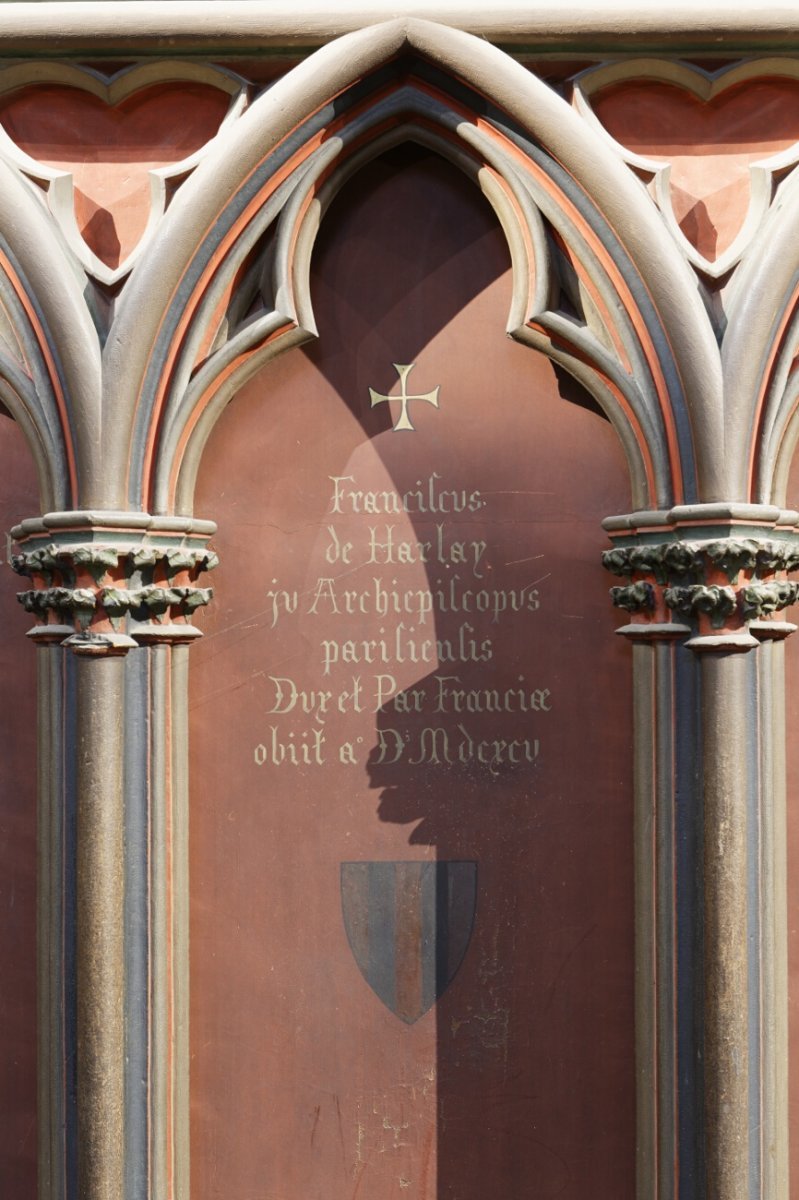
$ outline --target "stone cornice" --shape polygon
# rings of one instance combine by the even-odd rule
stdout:
[[[660,48],[672,51],[682,48],[715,52],[799,49],[799,23],[794,4],[757,5],[748,0],[734,0],[722,6],[709,0],[699,4],[684,0],[657,5],[640,0],[614,0],[601,4],[588,0],[569,0],[557,5],[532,5],[526,0],[507,0],[492,6],[459,0],[439,0],[433,3],[393,3],[389,0],[361,0],[357,4],[316,0],[198,0],[190,5],[181,0],[119,0],[112,4],[90,1],[45,3],[6,3],[0,6],[0,41],[6,54],[35,53],[72,53],[79,50],[151,54],[209,51],[216,45],[238,54],[314,47],[348,32],[399,16],[418,17],[452,26],[505,45],[535,46],[536,52],[581,51],[590,54]]]

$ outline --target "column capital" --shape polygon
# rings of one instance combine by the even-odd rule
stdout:
[[[207,543],[217,527],[211,522],[188,518],[152,516],[141,512],[60,512],[25,521],[10,531],[18,549],[11,559],[13,570],[30,581],[30,588],[17,594],[19,602],[37,620],[27,635],[38,644],[63,644],[83,656],[119,655],[138,645],[152,643],[184,644],[202,635],[192,621],[195,611],[211,602],[212,589],[198,585],[202,575],[216,566],[218,559]]]
[[[607,519],[603,524],[614,545],[602,555],[604,567],[627,582],[610,589],[612,604],[630,613],[631,621],[616,632],[635,640],[689,636],[686,644],[695,651],[746,652],[764,640],[785,638],[797,628],[777,615],[799,600],[799,584],[787,576],[799,568],[799,513],[767,505],[716,504],[678,506],[668,511],[635,513]]]

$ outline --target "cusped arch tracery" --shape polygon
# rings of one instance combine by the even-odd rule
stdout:
[[[514,290],[507,328],[511,336],[539,347],[570,370],[598,396],[617,428],[633,467],[633,477],[652,487],[656,473],[647,445],[663,438],[665,431],[647,425],[636,386],[628,376],[637,348],[629,324],[620,331],[607,320],[606,287],[591,294],[591,280],[581,281],[542,218],[523,176],[507,165],[488,138],[472,131],[472,144],[453,129],[444,105],[434,121],[428,101],[406,85],[393,94],[387,107],[397,122],[364,143],[362,137],[386,124],[384,103],[369,112],[366,122],[354,121],[337,146],[318,150],[278,219],[265,307],[261,316],[244,322],[238,330],[229,319],[232,306],[247,304],[233,291],[216,335],[217,343],[188,375],[191,351],[184,358],[185,383],[159,448],[164,461],[174,463],[182,500],[189,501],[202,445],[229,398],[263,363],[288,346],[316,334],[309,284],[312,249],[325,211],[341,186],[369,161],[403,141],[413,141],[433,151],[464,171],[486,194],[506,234],[513,265]],[[219,319],[230,288],[229,277],[221,277],[206,299],[207,311]],[[559,310],[562,291],[568,289],[586,319],[583,325]],[[203,356],[202,332],[209,343],[214,331],[200,323],[192,351]]]
[[[20,178],[5,164],[0,162],[0,400],[20,426],[36,466],[42,510],[75,508],[100,453],[101,402],[101,361],[99,340],[63,242],[38,205],[32,205]]]
[[[418,140],[470,174],[484,190],[506,232],[514,267],[514,289],[508,331],[564,365],[594,394],[613,422],[628,454],[636,506],[658,507],[724,492],[707,449],[721,420],[716,346],[704,311],[678,252],[657,236],[660,229],[640,186],[583,125],[563,100],[500,51],[472,37],[423,22],[394,22],[342,38],[314,54],[251,106],[225,144],[185,185],[168,214],[148,261],[139,264],[124,295],[107,350],[107,387],[115,387],[118,413],[128,413],[133,450],[129,462],[127,503],[161,512],[191,512],[193,482],[204,440],[229,397],[267,358],[315,334],[308,284],[310,254],[323,212],[338,188],[360,165],[402,139]]]
[[[790,468],[799,440],[799,276],[796,249],[799,226],[799,179],[794,175],[784,186],[779,203],[774,205],[739,269],[731,293],[727,329],[722,346],[722,364],[725,386],[725,405],[731,427],[743,429],[742,440],[747,449],[745,486],[747,498],[758,503],[784,504]]]

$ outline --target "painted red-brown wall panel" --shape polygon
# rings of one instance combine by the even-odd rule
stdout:
[[[16,601],[16,578],[6,564],[8,555],[3,547],[2,585],[0,591],[0,768],[0,1046],[0,1192],[10,1200],[27,1200],[36,1194],[36,686],[34,648],[25,640],[26,618]],[[39,502],[34,468],[18,426],[0,409],[0,528],[6,531],[23,517],[38,512]]]
[[[511,291],[507,249],[486,202],[454,169],[415,151],[400,151],[365,169],[328,214],[315,255],[313,293],[320,340],[264,369],[231,405],[208,444],[195,509],[219,521],[216,598],[191,662],[191,987],[192,1189],[198,1200],[428,1197],[468,1200],[486,1195],[632,1198],[634,1165],[631,703],[629,647],[619,643],[601,564],[601,518],[630,506],[626,467],[614,432],[581,391],[503,333]],[[427,912],[410,863],[476,863],[474,905],[467,871],[452,868],[449,945],[468,940],[463,960],[437,1004],[419,1016],[428,962],[418,949]],[[464,513],[356,513],[353,492],[430,494],[466,496]],[[410,402],[414,431],[394,431],[400,404],[369,403],[369,388],[397,391],[396,364],[410,364],[409,393],[438,392],[438,404]],[[455,712],[454,688],[473,698],[520,688],[541,694],[527,713]],[[382,592],[442,593],[435,615],[381,610]],[[369,562],[371,528],[378,543],[430,543],[426,562],[415,561]],[[314,696],[310,712],[278,713],[277,677]],[[451,612],[450,587],[471,610]],[[312,711],[328,691],[330,712]],[[274,762],[273,726],[284,760]]]

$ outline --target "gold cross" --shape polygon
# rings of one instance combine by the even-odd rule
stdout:
[[[393,427],[394,431],[406,430],[415,431],[415,427],[412,422],[408,410],[408,405],[411,400],[423,400],[438,409],[439,405],[438,400],[440,385],[426,394],[408,395],[406,391],[406,381],[415,364],[406,365],[392,364],[398,373],[401,386],[401,410],[400,415]],[[392,397],[380,394],[370,387],[369,390],[372,409],[379,403],[389,401]]]

